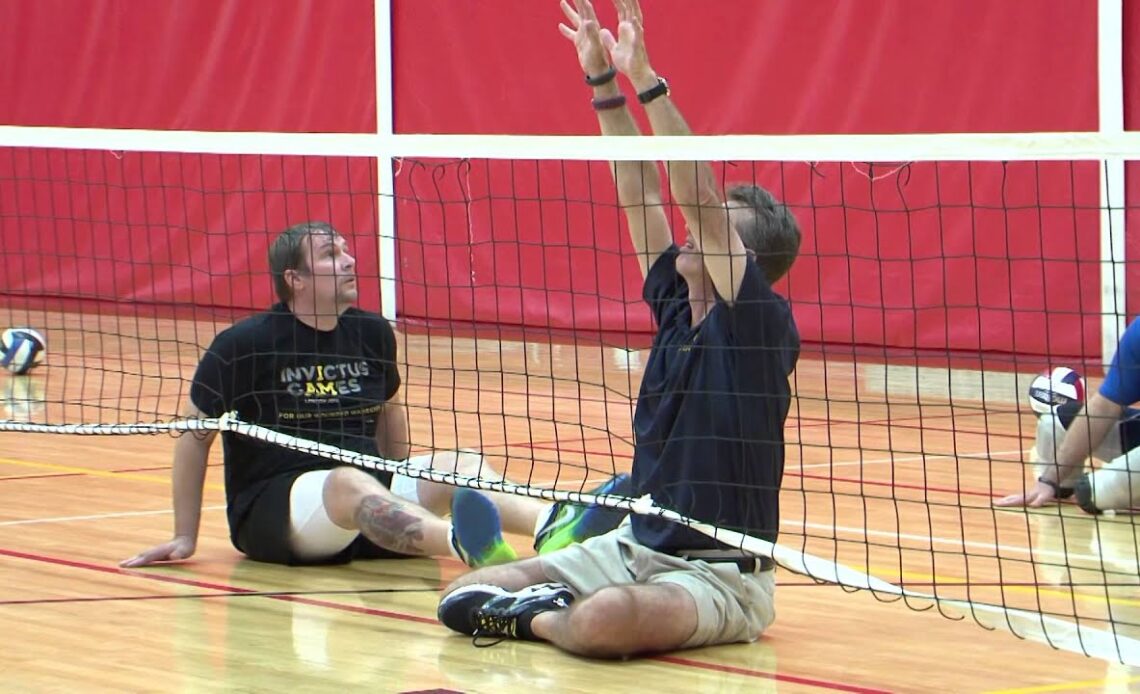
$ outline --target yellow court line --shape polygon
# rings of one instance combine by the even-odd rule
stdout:
[[[1019,585],[1001,586],[994,585],[985,587],[1011,592],[1062,598],[1066,600],[1073,599],[1096,602],[1102,605],[1110,602],[1112,606],[1140,606],[1140,599],[1107,596],[1076,592],[1069,592],[1054,588],[1039,588]],[[953,587],[969,588],[969,584],[960,578],[952,578],[944,576],[907,572],[902,572],[901,579],[920,581],[930,581],[948,588]],[[900,575],[897,570],[883,567],[872,567],[865,572],[878,577]],[[917,592],[929,592],[919,588],[913,588]],[[893,579],[882,579],[894,583]],[[1033,611],[1022,608],[1017,608],[1026,611]],[[967,601],[965,597],[959,601]]]
[[[1118,676],[1095,680],[1087,680],[1066,682],[1050,685],[1045,685],[1012,689],[992,690],[985,694],[1035,694],[1049,692],[1071,691],[1077,689],[1084,689],[1092,687],[1103,688],[1109,685],[1119,685],[1140,682],[1140,677],[1136,676],[1130,677],[1122,677]]]
[[[130,480],[169,485],[172,480],[168,477],[161,477],[129,473],[121,473],[112,471],[96,470],[86,468],[48,463],[20,460],[0,457],[0,464],[8,464],[23,467],[89,475],[91,476]],[[204,488],[212,490],[224,490],[224,486],[219,484],[207,483]]]

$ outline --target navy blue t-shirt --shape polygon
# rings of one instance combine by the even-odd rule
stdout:
[[[352,308],[341,315],[335,330],[319,331],[299,321],[284,303],[237,323],[217,335],[199,363],[190,388],[190,399],[200,411],[213,418],[233,410],[241,420],[284,433],[370,455],[379,455],[375,439],[380,408],[396,393],[401,381],[396,367],[397,347],[394,332],[384,316]],[[234,538],[251,505],[271,478],[283,473],[334,468],[340,463],[225,431],[222,435],[228,522]]]
[[[635,449],[632,471],[636,497],[649,493],[657,504],[701,521],[775,542],[778,533],[780,488],[784,463],[784,425],[791,399],[788,379],[799,357],[799,336],[787,301],[772,291],[757,264],[749,258],[736,301],[731,306],[719,300],[697,327],[692,327],[687,285],[676,269],[677,249],[674,245],[655,262],[645,279],[644,296],[659,327],[645,371],[634,417]],[[703,534],[664,519],[634,514],[632,522],[635,535],[641,544],[666,553],[725,547]]]

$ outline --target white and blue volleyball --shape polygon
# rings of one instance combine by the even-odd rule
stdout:
[[[42,334],[32,328],[12,328],[4,331],[0,337],[0,365],[16,375],[26,374],[42,362],[46,353],[46,341]]]
[[[1085,399],[1085,384],[1083,378],[1073,369],[1066,367],[1058,367],[1038,375],[1031,384],[1029,390],[1029,404],[1034,411],[1039,414],[1053,413],[1062,410],[1077,410],[1082,406]]]

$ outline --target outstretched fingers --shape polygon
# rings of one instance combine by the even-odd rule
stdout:
[[[643,15],[640,7],[639,0],[627,0],[631,6],[631,10],[632,18],[641,25],[643,22]]]
[[[619,22],[624,22],[636,20],[640,22],[641,14],[640,8],[634,0],[614,0],[614,4],[618,14]]]
[[[593,6],[590,0],[575,0],[578,12],[582,19],[584,20],[597,22],[597,16]]]
[[[567,0],[560,0],[560,6],[564,14],[571,23],[573,27],[578,27],[581,22],[580,16],[570,4]]]

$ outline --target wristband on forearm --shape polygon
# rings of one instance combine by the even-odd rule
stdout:
[[[588,85],[594,87],[602,86],[614,80],[617,74],[617,69],[611,65],[608,70],[595,76],[586,75],[585,80]]]
[[[593,108],[597,111],[602,111],[620,108],[626,105],[626,98],[622,93],[615,96],[601,99],[596,98],[592,100]]]

